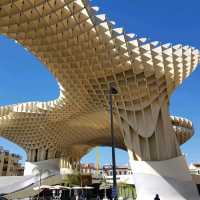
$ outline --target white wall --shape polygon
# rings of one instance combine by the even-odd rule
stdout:
[[[134,171],[133,175],[136,188],[138,197],[138,200],[148,200],[152,199],[153,200],[156,194],[159,194],[161,200],[198,200],[200,199],[195,185],[190,174],[184,157],[183,156],[175,158],[169,160],[161,161],[154,161],[150,162],[140,161],[135,161],[131,160],[130,162],[131,166]]]
[[[39,170],[42,169],[42,173],[55,173],[55,174],[60,172],[60,160],[58,159],[53,159],[51,160],[46,160],[38,162],[25,162],[25,166],[24,175],[36,175],[34,174],[39,173]]]

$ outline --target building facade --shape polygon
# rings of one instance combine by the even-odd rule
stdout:
[[[131,175],[133,173],[129,165],[120,165],[122,166],[117,166],[116,169],[116,174],[117,176],[124,175]],[[113,176],[113,172],[112,165],[102,165],[104,166],[100,169],[100,173],[104,174],[106,176]]]
[[[85,175],[91,175],[92,177],[92,182],[95,183],[99,183],[103,180],[106,180],[107,183],[112,183],[113,179],[113,176],[112,165],[109,164],[105,165],[104,165],[98,169],[96,168],[95,164],[91,163],[87,164],[81,164],[81,173]],[[123,165],[119,166],[120,165],[116,166],[116,178],[118,183],[122,183],[134,185],[133,173],[129,165]]]
[[[97,170],[95,164],[91,163],[83,163],[85,164],[81,164],[80,171],[82,174],[86,174],[91,175],[97,174]]]
[[[85,164],[81,164],[81,173],[86,174],[92,175],[97,174],[99,174],[105,176],[112,176],[112,170],[113,172],[112,166],[113,165],[109,164],[104,165],[98,169],[96,168],[95,164],[91,163],[83,163]],[[129,165],[120,165],[116,166],[116,175],[131,175],[133,173]]]
[[[20,163],[19,162],[21,159],[22,158],[18,155],[11,153],[8,151],[3,149],[3,147],[0,147],[0,176],[19,176],[23,175],[24,169]]]
[[[195,175],[200,175],[200,163],[192,163],[189,167],[190,174]]]

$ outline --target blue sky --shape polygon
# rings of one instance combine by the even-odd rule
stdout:
[[[170,42],[174,44],[181,43],[191,45],[200,49],[200,29],[199,25],[200,19],[200,14],[199,10],[200,4],[200,0],[169,0],[165,1],[157,0],[93,0],[92,4],[100,7],[100,13],[106,13],[110,20],[116,21],[116,27],[124,27],[127,33],[135,33],[141,37],[147,37],[152,40],[157,40],[166,43]],[[0,105],[37,100],[47,100],[56,98],[58,95],[58,88],[55,80],[44,65],[22,47],[17,44],[13,41],[0,35],[0,72],[1,76],[0,93]],[[184,84],[176,90],[171,99],[170,104],[170,110],[171,114],[188,118],[193,121],[195,129],[195,135],[192,139],[182,146],[182,150],[187,156],[188,162],[200,162],[200,156],[198,147],[200,144],[200,108],[199,104],[200,100],[199,88],[200,82],[200,67],[184,82]],[[0,145],[7,149],[20,154],[25,158],[25,153],[15,145],[0,138]],[[111,163],[111,152],[109,148],[100,148],[100,157],[101,163]],[[128,162],[128,157],[126,152],[117,150],[117,163],[122,164]],[[95,162],[95,151],[93,151],[83,158],[83,162]]]

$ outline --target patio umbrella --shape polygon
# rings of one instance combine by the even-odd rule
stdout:
[[[70,187],[62,186],[63,189],[71,190],[73,188]]]
[[[43,185],[39,188],[45,189],[49,189],[51,186],[47,185]]]
[[[85,190],[90,189],[94,189],[94,187],[90,186],[84,186],[83,189],[87,189]]]
[[[71,188],[75,190],[80,190],[84,188],[80,186],[75,186]]]
[[[50,189],[52,187],[48,185],[41,185],[40,187],[38,186],[33,188],[33,190],[38,191],[36,190],[43,189]]]
[[[56,185],[55,184],[54,189],[62,189],[62,186],[60,185]]]

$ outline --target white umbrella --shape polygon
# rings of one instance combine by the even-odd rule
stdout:
[[[38,187],[35,187],[32,189],[36,191],[39,190],[39,187],[37,186]]]
[[[86,191],[89,190],[94,189],[94,187],[90,186],[86,186],[82,188],[86,190]]]
[[[47,186],[43,185],[45,186],[41,186],[41,190],[42,188],[47,189],[52,189],[50,190],[57,189],[70,189],[68,190],[72,189],[72,188],[64,186],[59,185],[51,186]]]
[[[73,188],[70,187],[62,186],[63,189],[66,189],[71,190]]]
[[[39,188],[44,189],[48,189],[52,186],[47,185],[43,185]]]
[[[48,185],[41,185],[40,187],[38,186],[33,188],[33,190],[38,191],[36,190],[43,189],[50,189],[52,187]]]
[[[84,187],[82,188],[87,190],[88,189],[94,189],[94,187],[90,186],[86,186]]]
[[[72,188],[72,189],[77,190],[83,189],[83,187],[79,186],[75,186],[73,187]]]
[[[62,189],[63,186],[59,185],[55,185],[54,188],[55,189]]]

